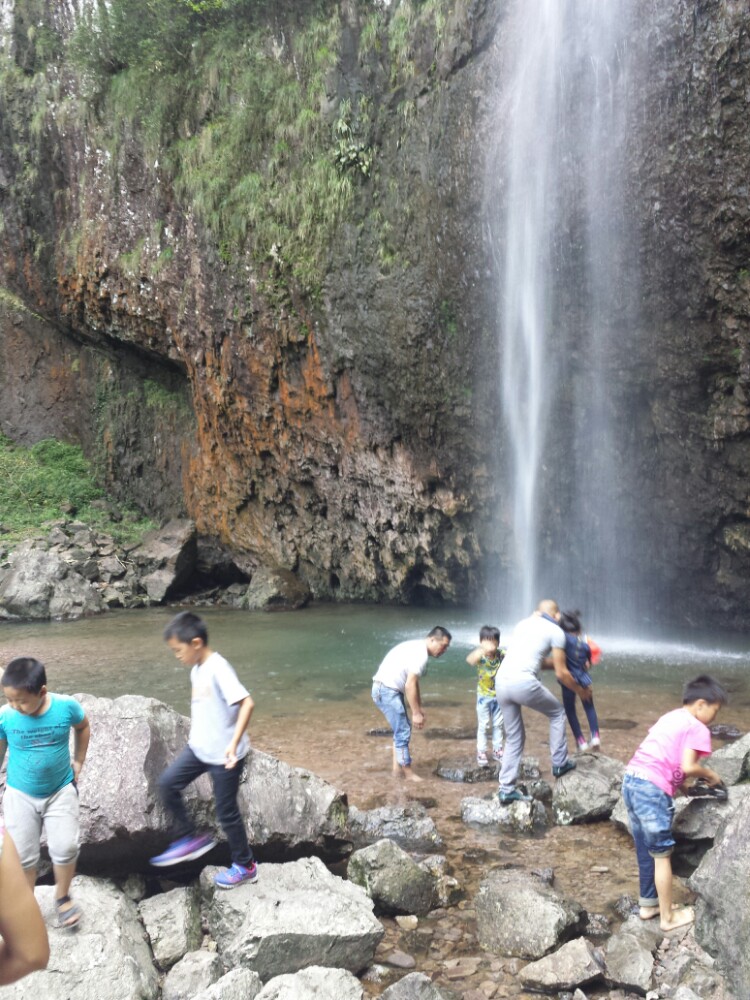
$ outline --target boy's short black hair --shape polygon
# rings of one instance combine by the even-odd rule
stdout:
[[[499,628],[493,626],[485,625],[481,627],[479,634],[480,642],[487,640],[493,641],[499,643],[501,634]]]
[[[9,662],[3,673],[0,683],[3,687],[11,687],[19,690],[23,690],[37,695],[47,683],[46,671],[44,665],[34,657],[18,657]]]
[[[186,611],[180,613],[173,618],[165,628],[163,635],[165,641],[174,638],[183,643],[189,643],[196,638],[200,639],[204,645],[208,645],[208,632],[207,627],[203,620],[194,613]]]
[[[701,675],[686,683],[683,690],[683,705],[689,705],[699,700],[703,700],[710,704],[726,705],[729,696],[722,685],[709,675]]]
[[[560,613],[559,623],[560,627],[567,633],[577,634],[581,632],[582,628],[579,611],[566,611]]]
[[[451,633],[445,628],[441,626],[435,626],[428,634],[428,638],[432,638],[447,639],[449,643],[452,639]]]

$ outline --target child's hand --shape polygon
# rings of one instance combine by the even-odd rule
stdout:
[[[78,783],[79,777],[82,767],[82,763],[75,760],[74,759],[71,763],[73,774],[73,778],[74,782]]]
[[[231,745],[225,750],[225,769],[233,769],[236,765],[238,761],[236,754],[236,748]]]
[[[714,787],[723,784],[721,777],[716,772],[706,766],[704,769],[705,772],[704,779],[709,786]]]
[[[412,718],[413,724],[416,729],[424,729],[425,718],[424,713],[420,711],[421,712],[414,712]]]
[[[581,686],[579,689],[579,695],[582,701],[586,702],[592,700],[593,694],[593,689],[591,685],[587,686]]]

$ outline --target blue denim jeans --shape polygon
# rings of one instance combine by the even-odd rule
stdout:
[[[639,906],[652,907],[659,904],[654,875],[654,858],[669,857],[672,853],[675,843],[671,828],[674,815],[674,800],[649,780],[626,773],[623,781],[622,794],[628,813],[635,846],[639,872],[640,897]]]
[[[503,747],[503,719],[501,711],[494,694],[489,696],[483,695],[477,695],[476,707],[477,719],[477,753],[485,752],[487,731],[491,724],[492,732],[492,746],[494,751],[501,751]]]
[[[398,764],[402,766],[408,766],[412,763],[409,748],[411,732],[411,725],[407,715],[404,694],[397,690],[386,687],[379,682],[374,682],[372,689],[372,697],[375,704],[385,717],[393,732],[393,742]]]
[[[221,765],[212,765],[202,762],[187,745],[171,765],[159,777],[159,791],[165,807],[172,816],[176,838],[193,835],[196,829],[187,812],[180,792],[202,774],[208,772],[212,782],[217,818],[227,838],[233,862],[247,867],[253,862],[253,854],[248,842],[245,825],[237,803],[239,786],[246,762],[241,760],[230,770]]]

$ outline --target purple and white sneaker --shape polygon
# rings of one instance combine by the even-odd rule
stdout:
[[[258,878],[258,867],[255,862],[251,862],[250,866],[245,866],[235,863],[228,869],[222,872],[217,873],[214,877],[214,882],[219,888],[230,889],[244,883],[255,883]]]
[[[196,859],[210,851],[217,843],[215,838],[207,834],[193,835],[181,838],[175,841],[161,854],[150,859],[151,866],[164,867]]]

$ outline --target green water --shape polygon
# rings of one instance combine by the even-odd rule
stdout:
[[[475,677],[464,661],[485,619],[463,612],[362,605],[322,605],[296,612],[270,614],[221,609],[200,610],[209,627],[211,646],[226,656],[255,698],[260,713],[278,716],[315,715],[316,704],[330,712],[333,703],[369,698],[370,680],[386,650],[399,641],[422,636],[438,623],[452,631],[455,642],[439,661],[431,660],[422,688],[425,701],[472,705]],[[139,694],[159,699],[186,713],[189,709],[188,671],[171,654],[161,639],[162,629],[176,612],[174,608],[116,612],[73,622],[0,625],[0,664],[18,655],[34,655],[46,664],[50,689],[66,693],[85,692],[104,697]],[[604,651],[602,664],[593,672],[596,686],[621,694],[624,709],[629,695],[665,690],[676,699],[684,680],[701,672],[711,672],[730,688],[735,710],[750,706],[750,658],[747,637],[692,637],[676,642],[596,636]],[[503,641],[512,629],[503,629]]]

